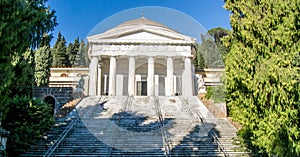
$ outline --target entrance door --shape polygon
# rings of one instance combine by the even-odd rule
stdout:
[[[137,81],[137,95],[140,96],[146,96],[147,94],[147,82],[145,81]]]

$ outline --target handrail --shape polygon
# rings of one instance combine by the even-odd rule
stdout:
[[[67,135],[73,127],[75,124],[79,119],[79,117],[76,117],[76,119],[74,119],[69,123],[67,127],[61,134],[56,142],[48,149],[44,155],[44,157],[50,157],[57,148]]]
[[[124,103],[124,107],[122,110],[121,108],[119,112],[125,112],[130,110],[132,105],[133,97],[134,96],[128,96],[125,105]],[[110,157],[114,148],[113,145],[114,147],[114,143],[113,143],[111,148],[108,152],[108,155],[106,155]],[[120,125],[121,118],[121,114],[118,119],[118,124],[116,125]]]
[[[165,156],[170,156],[170,150],[169,139],[165,129],[165,127],[163,123],[163,119],[161,111],[159,105],[159,101],[156,96],[155,98],[154,96],[154,105],[156,109],[157,114],[159,118],[159,120],[161,127],[161,131],[163,139],[165,152],[166,153]]]
[[[192,119],[196,118],[192,111],[191,110],[189,104],[186,99],[181,96],[178,97],[179,100],[182,104],[183,108],[191,118],[194,118]]]
[[[223,144],[220,141],[217,135],[214,130],[210,130],[208,133],[208,135],[212,137],[213,141],[217,144],[219,151],[220,151],[226,156],[224,157],[228,157],[229,156],[224,148]],[[202,123],[207,123],[207,122],[200,112],[195,113],[197,114]]]

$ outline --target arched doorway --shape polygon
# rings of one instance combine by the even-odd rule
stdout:
[[[55,114],[55,107],[56,101],[54,97],[50,95],[46,96],[45,96],[43,100],[44,102],[50,105],[51,105],[52,110],[52,114]]]

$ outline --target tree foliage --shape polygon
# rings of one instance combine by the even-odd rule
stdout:
[[[39,100],[33,100],[28,97],[22,97],[16,96],[18,97],[13,98],[10,102],[9,108],[5,118],[3,121],[3,126],[6,130],[10,131],[10,135],[7,142],[7,146],[8,156],[16,156],[27,149],[29,145],[35,143],[36,139],[41,138],[43,132],[47,129],[53,124],[54,120],[52,113],[52,107],[44,103]]]
[[[51,52],[49,46],[43,46],[41,47],[35,51],[35,71],[34,69],[35,85],[38,87],[45,87],[48,85],[49,81],[50,74],[51,60],[52,62],[51,56]]]
[[[11,89],[18,89],[18,86],[14,82],[17,77],[21,72],[26,74],[26,68],[22,67],[25,63],[24,62],[23,54],[27,51],[29,47],[34,48],[39,44],[41,39],[43,35],[53,30],[53,29],[57,24],[56,22],[55,11],[52,10],[44,5],[45,0],[1,0],[0,7],[0,39],[1,37],[0,44],[0,88],[0,109],[2,112],[2,116],[5,116],[5,111],[7,111],[7,107],[9,98],[15,94]],[[13,59],[19,57],[20,62],[13,65]]]
[[[223,60],[225,59],[225,57],[229,50],[223,43],[222,38],[227,36],[230,32],[230,31],[224,28],[218,27],[217,28],[213,28],[209,30],[208,29],[208,34],[213,37],[215,44],[216,42],[217,48],[218,50],[221,55]]]
[[[200,51],[201,49],[201,44],[196,44],[195,46],[197,51],[196,56],[196,58],[194,60],[194,65],[196,69],[202,69],[206,68],[205,60],[204,59],[202,55],[202,52]]]
[[[54,46],[51,50],[53,60],[52,61],[52,66],[57,67],[65,67],[69,65],[69,58],[67,52],[66,40],[65,39],[61,34],[59,31],[58,36],[58,37]]]
[[[225,40],[226,45],[231,49],[226,57],[226,76],[227,104],[229,108],[230,115],[243,125],[243,129],[240,133],[254,153],[282,156],[300,156],[300,119],[299,121],[300,113],[300,79],[299,63],[300,41],[300,6],[300,0],[288,0],[284,1],[274,0],[265,0],[259,1],[255,0],[243,1],[234,1],[226,1],[225,7],[233,13],[230,18],[233,31]]]
[[[27,137],[35,137],[44,127],[38,126],[39,124],[46,125],[51,121],[47,112],[41,113],[44,111],[43,106],[39,107],[39,103],[32,101],[34,77],[34,49],[41,45],[43,37],[53,30],[54,26],[57,26],[55,12],[45,5],[46,0],[1,0],[0,5],[0,70],[0,109],[1,115],[0,119],[4,128],[12,133],[8,138],[8,146],[10,150],[10,153],[15,152],[25,144],[32,139]],[[12,113],[15,116],[11,116]]]
[[[199,45],[198,50],[199,48],[198,52],[200,52],[204,60],[205,64],[205,68],[224,68],[224,62],[220,53],[218,49],[218,47],[215,41],[208,35],[201,35],[201,37],[202,43]]]
[[[76,66],[82,66],[87,67],[89,64],[89,60],[87,50],[87,46],[84,41],[85,40],[81,40],[79,48],[77,53],[76,56],[74,64]]]
[[[55,44],[51,50],[53,59],[52,64],[52,66],[57,67],[61,67],[84,66],[88,66],[89,62],[87,52],[87,47],[83,39],[79,44],[79,38],[76,38],[72,44],[72,42],[68,44],[68,46],[65,45],[67,44],[65,40],[65,39],[61,33],[59,31],[57,39]]]
[[[72,66],[76,64],[75,63],[76,56],[79,50],[80,45],[79,40],[77,37],[74,41],[74,43],[69,43],[68,47],[67,48],[67,53],[69,62],[68,66]]]
[[[201,35],[201,39],[202,43],[196,44],[195,46],[197,50],[196,60],[195,58],[194,64],[197,69],[210,68],[224,68],[224,61],[223,61],[227,52],[228,52],[228,48],[225,47],[221,39],[229,34],[230,31],[224,28],[218,27],[219,28],[215,28],[208,30],[207,34],[203,34]]]

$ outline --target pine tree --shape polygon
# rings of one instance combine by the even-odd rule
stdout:
[[[230,31],[226,29],[221,27],[216,27],[218,28],[215,28],[208,30],[208,34],[213,37],[215,44],[216,42],[217,48],[217,49],[221,55],[223,59],[224,60],[227,53],[228,53],[229,49],[225,47],[223,43],[222,38],[227,36],[230,32]]]
[[[300,24],[299,20],[300,14],[300,0],[288,0],[284,1],[274,0],[250,0],[246,1],[226,1],[225,7],[233,13],[230,18],[233,31],[228,37],[225,37],[225,43],[231,49],[226,57],[226,75],[227,81],[226,85],[227,99],[230,114],[234,119],[242,124],[243,128],[240,132],[241,135],[252,150],[253,153],[265,153],[271,156],[300,156],[300,123],[299,119],[300,115],[300,74],[298,61],[300,49]]]

